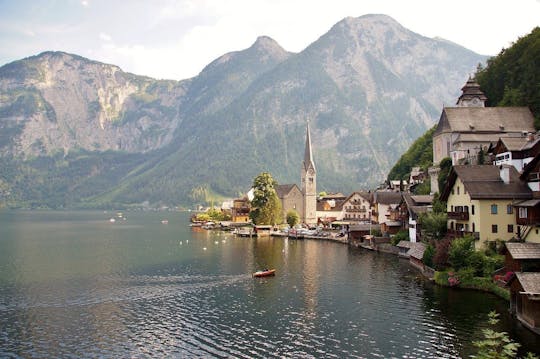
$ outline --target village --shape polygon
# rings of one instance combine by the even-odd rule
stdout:
[[[238,229],[250,223],[252,190],[242,197],[224,203],[220,209],[231,219],[222,225],[228,228],[234,227],[239,235],[251,236],[272,235],[287,236],[292,239],[312,238],[338,241],[356,247],[390,253],[409,260],[411,264],[427,277],[442,285],[479,289],[493,292],[509,300],[509,309],[513,316],[526,327],[540,335],[540,135],[535,131],[533,114],[527,107],[485,107],[486,97],[474,79],[469,77],[454,107],[444,107],[433,135],[433,165],[428,168],[412,167],[408,180],[398,179],[388,181],[376,190],[356,191],[347,195],[340,193],[316,193],[316,169],[313,156],[309,122],[307,126],[304,158],[301,168],[301,186],[294,184],[279,184],[274,187],[281,204],[283,223],[287,223],[287,213],[297,212],[299,225],[279,229],[273,225],[252,226],[247,229]],[[441,269],[437,264],[436,256],[447,255],[441,263],[450,263],[458,268],[457,259],[452,260],[452,255],[464,257],[458,250],[459,245],[466,247],[467,257],[484,253],[484,263],[491,261],[492,266],[483,265],[484,276],[489,283],[466,285],[475,282],[464,264],[462,271],[452,268]],[[415,194],[415,188],[429,180],[431,194]],[[442,221],[442,229],[435,231],[429,229],[426,218]],[[489,253],[504,259],[499,262],[492,260]]]

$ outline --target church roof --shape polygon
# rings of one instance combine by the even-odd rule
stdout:
[[[517,132],[515,133],[530,132],[535,132],[534,125],[534,118],[529,108],[525,107],[444,107],[436,130],[434,136],[446,132],[454,132],[479,133],[483,132],[500,133]]]
[[[294,188],[295,186],[300,192],[300,190],[296,184],[281,184],[283,185],[278,185],[274,187],[275,190],[278,197],[279,198],[283,198],[291,192]]]

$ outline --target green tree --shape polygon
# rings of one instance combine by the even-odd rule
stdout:
[[[438,177],[439,191],[443,191],[446,185],[448,177],[452,168],[452,162],[451,158],[447,157],[441,160],[439,164],[440,170]]]
[[[293,227],[297,224],[299,223],[299,218],[300,220],[299,214],[293,209],[292,209],[287,212],[286,217],[287,224],[292,228]]]
[[[435,249],[433,245],[432,244],[428,244],[424,252],[422,260],[425,265],[429,267],[433,267],[433,258],[435,254]]]
[[[423,236],[428,240],[438,240],[442,239],[446,235],[447,229],[447,217],[446,213],[442,213],[428,212],[428,213],[421,215],[419,219]]]
[[[253,180],[254,197],[251,202],[253,210],[250,213],[250,217],[254,224],[270,224],[272,225],[281,222],[281,216],[282,210],[280,201],[275,190],[277,183],[273,178],[269,172],[262,172]]]
[[[450,245],[448,256],[449,263],[455,270],[459,270],[469,265],[469,260],[471,256],[475,251],[474,246],[474,238],[468,235],[461,238],[455,238]]]

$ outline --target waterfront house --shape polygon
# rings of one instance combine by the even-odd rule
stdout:
[[[506,271],[517,272],[540,272],[540,243],[505,242],[505,248],[503,252],[505,256],[505,267]]]
[[[424,268],[423,257],[425,251],[425,247],[424,243],[418,242],[414,243],[411,243],[411,247],[407,253],[409,256],[409,260],[412,265],[424,272]]]
[[[401,213],[407,213],[407,217],[403,220],[407,222],[406,226],[409,232],[409,240],[416,243],[419,239],[420,231],[419,217],[423,214],[432,211],[433,197],[432,195],[412,195],[409,193],[403,193],[402,198],[402,202],[400,205],[401,209]]]
[[[491,165],[457,165],[452,168],[448,177],[447,183],[441,195],[441,200],[447,201],[447,209],[449,234],[456,236],[467,234],[473,235],[476,240],[475,245],[476,249],[485,247],[488,242],[494,242],[498,240],[506,241],[517,237],[517,229],[516,217],[514,213],[514,204],[519,201],[527,200],[532,198],[532,192],[525,182],[521,180],[517,171],[513,166],[505,165],[499,167]]]
[[[251,207],[250,202],[247,196],[239,198],[233,200],[233,205],[231,209],[231,221],[235,223],[246,223],[250,221],[249,215]]]
[[[332,222],[337,221],[342,221],[344,216],[343,205],[347,197],[340,193],[332,194],[326,195],[317,199],[317,213],[318,223],[324,226],[329,226]]]
[[[540,272],[516,272],[514,277],[510,280],[508,284],[510,288],[510,312],[526,327],[538,334],[540,334]]]
[[[373,220],[371,218],[373,211],[372,212],[371,200],[372,197],[370,192],[354,192],[346,198],[343,203],[343,220],[351,222],[369,222]]]
[[[402,240],[397,244],[398,250],[399,248],[398,256],[405,258],[410,258],[409,250],[413,247],[414,243],[415,242],[405,241],[407,240]]]
[[[402,226],[402,217],[398,214],[392,218],[392,212],[397,210],[402,200],[401,192],[382,190],[378,190],[373,193],[373,201],[375,221],[381,225],[381,229],[383,233],[396,234]]]

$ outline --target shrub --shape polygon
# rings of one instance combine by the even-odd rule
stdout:
[[[435,254],[435,249],[432,244],[428,244],[424,252],[422,260],[425,265],[429,267],[433,267],[433,258]]]
[[[401,230],[393,236],[391,240],[391,244],[395,246],[396,245],[402,240],[410,241],[409,240],[409,234],[407,230]]]

